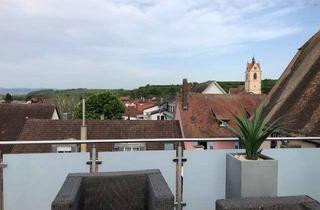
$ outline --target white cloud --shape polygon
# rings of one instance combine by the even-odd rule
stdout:
[[[69,68],[76,67],[79,59],[91,60],[87,67],[98,65],[102,68],[109,63],[117,63],[111,67],[115,69],[123,68],[122,71],[140,73],[139,67],[133,67],[129,64],[136,58],[140,60],[150,57],[175,56],[191,56],[203,53],[221,54],[235,50],[244,43],[267,40],[294,34],[300,30],[299,25],[288,25],[286,17],[289,13],[304,6],[305,1],[261,0],[142,0],[67,0],[63,1],[51,0],[2,0],[0,6],[0,39],[2,62],[2,66],[11,65],[14,60],[18,63],[24,63],[19,69],[33,68],[28,60],[40,59],[44,64],[51,64],[53,59],[61,64],[57,70],[48,65],[48,70],[65,72],[63,68],[64,64],[69,63]],[[123,59],[128,61],[122,63]],[[139,66],[136,62],[134,65]]]

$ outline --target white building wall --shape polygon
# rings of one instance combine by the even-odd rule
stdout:
[[[143,113],[144,120],[158,120],[162,118],[160,117],[162,117],[166,118],[165,114],[163,112],[159,113],[156,113],[151,115],[150,113],[151,113],[160,109],[160,107],[159,106],[155,106],[144,110]]]
[[[151,107],[149,108],[144,110],[143,113],[144,115],[148,115],[147,114],[152,112],[155,111],[159,110],[159,107],[157,106],[153,106],[155,107]]]
[[[226,92],[221,88],[223,87],[219,87],[219,84],[218,84],[214,82],[213,82],[201,93],[204,94],[226,94]]]
[[[59,120],[60,119],[56,108],[54,111],[51,119],[54,120]]]

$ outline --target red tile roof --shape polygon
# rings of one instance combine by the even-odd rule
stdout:
[[[245,87],[244,85],[241,85],[235,88],[230,88],[229,90],[229,94],[246,94]]]
[[[292,135],[306,135],[311,136],[313,135],[320,136],[320,30],[300,48],[279,79],[273,87],[264,101],[264,105],[269,111],[269,116],[273,121],[281,116],[285,116],[282,122],[282,127]]]
[[[208,82],[198,83],[193,83],[189,84],[191,85],[191,92],[200,93],[201,93],[209,87],[212,83],[212,81],[206,81]]]
[[[134,139],[157,138],[178,138],[182,137],[178,121],[160,121],[136,120],[132,121],[128,120],[89,120],[86,122],[88,131],[87,138],[90,139]],[[60,140],[73,138],[74,139],[80,139],[81,120],[28,120],[25,125],[19,137],[19,140]],[[48,145],[38,146],[15,146],[13,150],[14,153],[29,152],[46,152],[50,151]]]
[[[140,111],[135,108],[135,107],[130,106],[128,107],[127,107],[125,112],[124,115],[124,116],[131,117],[137,117],[137,115],[139,115],[143,114],[143,111]]]
[[[246,113],[252,114],[254,110],[261,102],[265,96],[263,95],[248,95],[250,94],[242,95],[229,95],[207,94],[201,94],[189,93],[188,105],[188,109],[184,111],[181,107],[181,97],[177,104],[180,108],[181,122],[185,138],[186,137],[194,138],[227,137],[232,135],[224,128],[219,126],[217,120],[228,120],[228,124],[235,128],[235,120],[233,115],[248,114]]]
[[[143,112],[144,110],[154,106],[160,103],[158,102],[160,101],[151,101],[147,102],[137,102],[136,104],[136,108],[138,111],[142,111]]]
[[[124,116],[137,117],[137,115],[142,115],[144,110],[152,107],[160,103],[157,101],[151,101],[145,102],[133,101],[131,102],[135,104],[135,106],[131,106],[127,107],[125,112],[124,115]]]
[[[27,119],[51,119],[56,108],[54,106],[46,104],[0,104],[0,141],[11,140],[16,140],[18,137]],[[10,148],[2,148],[2,152],[7,153]]]
[[[252,70],[253,67],[255,63],[247,63],[247,69],[248,71]],[[258,63],[256,63],[258,67],[259,68],[260,68],[260,64]]]

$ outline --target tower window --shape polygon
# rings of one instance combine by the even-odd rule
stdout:
[[[255,72],[253,76],[254,78],[255,81],[257,78],[257,74]]]

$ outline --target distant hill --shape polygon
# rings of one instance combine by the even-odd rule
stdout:
[[[116,93],[120,96],[129,96],[132,98],[138,98],[145,97],[143,98],[154,97],[167,99],[176,95],[176,94],[180,89],[180,85],[145,85],[147,86],[140,87],[132,90],[118,89],[82,89],[84,88],[77,89],[73,89],[57,90],[49,89],[33,91],[28,94],[27,97],[39,96],[50,97],[59,95],[68,96],[76,96],[78,97],[85,96],[99,92],[106,91],[111,91]]]
[[[139,98],[143,97],[146,98],[155,97],[159,98],[161,97],[166,100],[175,97],[176,93],[180,91],[181,85],[148,85],[144,86],[131,90],[119,89],[87,89],[83,88],[58,90],[50,89],[41,89],[19,88],[0,88],[0,95],[4,95],[8,93],[12,94],[13,96],[22,95],[26,96],[26,98],[30,98],[34,96],[42,96],[46,98],[49,98],[57,96],[73,96],[79,98],[83,96],[87,96],[91,94],[108,90],[116,93],[120,96],[129,96],[132,98]],[[244,85],[244,82],[238,81],[222,81],[218,84],[227,92],[228,92],[230,88],[235,88],[241,85]],[[267,94],[271,89],[277,80],[270,79],[262,80],[262,93]]]
[[[104,91],[106,91],[106,89],[93,89],[79,88],[77,89],[63,89],[59,90],[51,89],[45,89],[35,90],[28,93],[27,96],[47,96],[62,95],[70,95],[81,96],[85,96],[90,94],[99,92]]]
[[[4,95],[8,93],[12,95],[25,95],[32,91],[35,91],[40,89],[24,88],[1,88],[0,86],[0,95]]]

